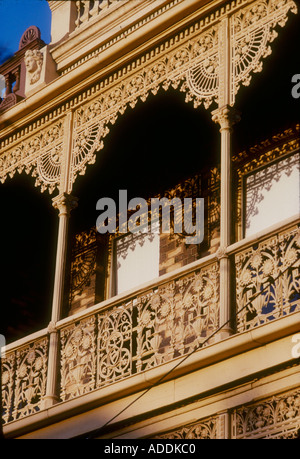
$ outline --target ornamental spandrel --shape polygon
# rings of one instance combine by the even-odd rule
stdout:
[[[39,118],[21,131],[17,132],[11,131],[1,142],[1,153],[0,176],[2,181],[18,172],[25,171],[36,177],[36,185],[51,192],[57,189],[70,193],[78,174],[85,174],[87,164],[95,164],[96,153],[104,147],[104,140],[109,131],[109,127],[129,107],[134,108],[138,100],[145,101],[150,94],[157,94],[160,89],[167,90],[171,87],[186,93],[186,102],[193,101],[195,108],[202,104],[208,109],[213,104],[221,106],[228,104],[233,105],[240,84],[248,85],[253,72],[261,71],[263,59],[271,53],[270,45],[276,37],[278,26],[283,27],[286,23],[289,14],[297,11],[295,2],[291,0],[257,0],[249,4],[244,1],[232,2],[186,27],[130,61],[126,65],[120,66],[109,74],[68,100],[59,104],[58,108]],[[55,129],[59,123],[64,124],[62,115],[70,112],[74,112],[71,137],[52,144],[47,149],[42,147],[41,137],[46,134],[43,124],[51,120],[49,129]],[[78,2],[79,17],[83,18],[85,14],[81,7],[83,2]],[[23,138],[33,131],[37,133],[27,141]],[[95,12],[96,16],[104,11],[103,6],[98,1],[100,10]],[[116,1],[106,7],[112,11]],[[71,143],[71,158],[67,151]],[[62,190],[62,182],[69,184]],[[89,9],[89,15],[94,15],[93,11]]]

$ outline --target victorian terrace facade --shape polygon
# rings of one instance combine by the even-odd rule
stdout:
[[[84,1],[48,1],[52,16],[51,42],[45,45],[36,26],[25,30],[15,55],[0,66],[7,85],[0,104],[0,195],[2,210],[2,239],[1,332],[7,340],[2,359],[2,416],[4,438],[213,439],[300,438],[300,358],[299,99],[292,97],[292,77],[299,72],[299,15],[294,0],[88,0]],[[100,234],[96,227],[98,200],[106,196],[115,202],[124,195],[129,200],[139,197],[148,202],[152,199],[204,199],[204,239],[188,245],[186,228],[175,230],[176,212],[170,233],[161,231],[159,217],[154,231],[121,232],[121,214],[115,232]]]

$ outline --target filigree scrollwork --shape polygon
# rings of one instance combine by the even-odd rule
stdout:
[[[81,294],[83,289],[89,282],[93,273],[95,272],[96,265],[97,245],[97,233],[95,228],[93,228],[88,232],[83,232],[77,235],[76,235],[73,247],[72,254],[70,289],[70,301],[72,301],[75,296]]]
[[[137,338],[137,370],[142,371],[192,351],[214,330],[218,327],[219,315],[219,295],[217,266],[213,265],[207,269],[203,269],[199,273],[183,278],[159,288],[152,294],[143,295],[139,298],[138,309]]]
[[[95,317],[91,316],[71,326],[61,330],[61,397],[63,401],[86,393],[95,388],[96,370],[96,364],[95,325]]]
[[[237,408],[232,414],[233,438],[241,439],[250,438],[290,439],[297,438],[300,426],[300,391],[296,390],[282,394],[273,397],[250,405]]]
[[[70,190],[78,172],[81,176],[85,174],[87,164],[94,164],[96,160],[95,151],[98,151],[102,149],[104,145],[102,139],[108,134],[109,130],[104,121],[99,123],[91,124],[84,129],[78,132],[75,131],[73,142],[72,163],[71,167]],[[89,108],[89,114],[85,116],[94,117],[97,115]],[[81,112],[78,120],[83,119],[84,115]],[[76,119],[75,121],[75,128],[76,126]],[[95,108],[96,112],[97,108]]]
[[[97,374],[97,383],[98,387],[124,378],[132,374],[133,341],[132,330],[132,322],[133,318],[132,309],[132,301],[127,305],[107,312],[98,316],[98,323],[99,329],[97,349],[98,349]]]
[[[262,69],[262,59],[271,54],[271,49],[270,45],[278,35],[275,29],[277,25],[283,27],[287,20],[287,16],[289,11],[296,13],[298,8],[293,0],[261,0],[247,6],[234,14],[232,18],[231,27],[231,33],[233,42],[232,49],[232,65],[233,83],[231,99],[232,105],[234,102],[234,98],[239,88],[240,84],[247,86],[250,84],[252,72],[260,72]]]
[[[59,121],[50,127],[41,131],[37,134],[23,141],[14,147],[3,152],[0,157],[0,180],[3,184],[8,176],[12,178],[16,172],[21,173],[24,171],[36,178],[35,186],[40,186],[42,191],[48,189],[49,193],[53,192],[55,188],[59,186],[61,170],[62,158],[64,127],[63,121]]]
[[[13,420],[12,411],[13,413],[13,399],[14,395],[15,373],[15,361],[16,357],[14,352],[6,356],[1,362],[2,366],[2,382],[1,380],[2,388],[2,418],[4,423],[7,423]]]
[[[218,416],[217,416],[206,419],[200,420],[196,422],[187,425],[175,430],[170,431],[166,433],[161,434],[154,437],[156,439],[184,440],[203,439],[215,439],[219,438],[218,433],[219,424],[220,420]]]
[[[284,0],[279,3],[273,0],[260,0],[241,8],[237,7],[233,14],[228,17],[231,34],[230,46],[232,71],[228,72],[224,65],[225,43],[220,37],[223,32],[219,21],[214,21],[200,33],[194,30],[189,39],[184,38],[188,30],[179,34],[141,58],[122,69],[97,85],[98,96],[90,100],[75,111],[74,140],[71,184],[78,173],[85,174],[86,164],[92,164],[95,160],[95,152],[103,147],[103,138],[108,134],[108,123],[114,123],[119,115],[124,113],[127,106],[134,107],[138,100],[145,101],[150,93],[157,94],[160,88],[167,90],[172,87],[186,93],[186,102],[193,101],[195,108],[202,104],[207,108],[214,102],[218,103],[223,100],[224,84],[230,87],[230,105],[233,105],[240,83],[249,84],[252,71],[260,71],[262,59],[270,53],[269,45],[276,36],[274,29],[278,24],[284,26],[289,11],[295,12],[296,8],[293,0]],[[233,79],[229,83],[228,78]]]
[[[300,237],[299,228],[296,227],[289,230],[260,243],[257,248],[250,248],[239,254],[235,257],[236,265],[236,287],[237,311],[248,305],[237,317],[237,328],[238,332],[253,328],[267,322],[291,313],[300,309],[300,275],[299,271],[300,261]]]
[[[16,351],[16,365],[15,376],[14,399],[14,408],[12,414],[13,420],[16,420],[39,411],[41,407],[41,403],[45,394],[46,388],[47,363],[48,347],[48,338],[45,338],[29,346],[27,346]]]
[[[219,42],[218,35],[218,27],[212,27],[209,31],[201,35],[198,40],[194,44],[192,50],[193,59],[194,58],[202,59],[195,65],[190,67],[187,71],[187,76],[186,85],[183,86],[184,89],[189,90],[186,97],[186,101],[194,100],[194,105],[196,109],[203,101],[205,108],[208,108],[213,101],[218,102],[219,84],[219,64],[218,46]]]
[[[167,49],[141,68],[131,72],[129,76],[123,77],[121,82],[111,84],[105,89],[105,82],[99,85],[102,90],[99,96],[76,110],[74,116],[74,135],[72,169],[72,184],[78,172],[83,175],[87,164],[92,164],[95,160],[95,152],[103,147],[103,139],[109,133],[108,124],[113,124],[119,116],[123,114],[129,105],[133,109],[139,100],[144,102],[150,93],[157,94],[160,88],[168,90],[170,86],[176,89],[180,87],[187,93],[186,101],[193,100],[198,107],[203,101],[207,107],[216,98],[217,92],[215,81],[215,77],[210,77],[217,74],[216,60],[218,39],[217,26],[211,30],[204,32],[189,42],[176,47],[171,53]],[[199,71],[197,66],[201,66],[209,77],[213,84],[199,80]],[[184,83],[191,68],[190,84],[195,86],[197,84],[197,93],[191,89],[190,85]],[[133,70],[137,66],[133,65]]]
[[[219,230],[220,222],[220,168],[212,168],[209,175],[208,182],[208,187],[209,191],[208,198],[208,235],[211,239],[214,232]]]
[[[184,64],[188,63],[189,65],[186,71],[186,80],[181,87],[181,91],[186,91],[186,102],[193,101],[195,109],[196,108],[203,103],[206,109],[210,106],[213,101],[218,102],[219,84],[219,66],[218,47],[219,43],[218,30],[218,26],[214,26],[209,30],[200,35],[190,47],[188,55],[188,59]]]
[[[195,108],[201,104],[203,99],[205,108],[208,108],[214,100],[217,101],[217,96],[219,84],[218,65],[218,57],[216,53],[215,55],[207,59],[200,64],[188,71],[188,83],[190,88],[195,95],[197,95],[197,99],[194,100],[194,104]],[[190,94],[186,100],[188,101],[193,98]]]
[[[146,292],[138,298],[129,298],[126,303],[114,305],[106,310],[90,316],[61,330],[61,399],[66,400],[83,394],[89,391],[109,384],[164,363],[193,350],[203,342],[219,325],[219,280],[218,265],[214,264],[195,272]]]

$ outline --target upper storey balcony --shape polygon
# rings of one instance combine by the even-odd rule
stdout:
[[[20,230],[11,245],[5,240],[6,262],[18,260],[26,276],[35,253],[33,283],[42,278],[49,289],[36,299],[35,310],[43,316],[42,326],[31,320],[21,338],[8,341],[2,363],[2,413],[5,436],[15,437],[54,425],[57,435],[78,435],[107,420],[145,390],[157,390],[155,397],[124,415],[125,424],[142,418],[182,407],[209,394],[227,399],[228,391],[237,392],[247,384],[253,385],[260,376],[295,367],[295,358],[291,352],[291,336],[299,330],[300,302],[300,242],[297,191],[299,187],[299,122],[291,108],[294,100],[275,111],[269,99],[276,93],[276,104],[287,100],[286,94],[273,91],[286,61],[282,49],[266,77],[252,89],[248,87],[253,74],[261,72],[263,59],[271,53],[270,45],[296,8],[293,0],[214,1],[184,0],[107,0],[99,1],[48,1],[52,12],[51,44],[36,43],[28,54],[42,63],[19,61],[22,51],[3,68],[7,75],[7,101],[11,92],[25,98],[0,112],[0,181],[5,185],[17,173],[25,172],[42,191],[57,193],[51,201],[46,193],[46,214],[32,213],[29,199],[22,218],[7,220],[7,231],[21,223],[29,228],[27,241]],[[99,234],[86,223],[87,209],[95,211],[97,199],[109,191],[116,196],[123,179],[134,196],[155,196],[204,198],[204,241],[187,247],[183,232],[173,239],[170,234]],[[37,241],[43,218],[53,212],[52,226]],[[18,263],[13,265],[13,285],[16,290]],[[7,328],[19,332],[15,315]],[[18,301],[29,310],[30,294]],[[76,425],[75,433],[68,430],[69,417]],[[80,223],[72,217],[82,210]],[[49,250],[52,233],[56,248]],[[286,34],[281,46],[290,43]],[[145,266],[148,270],[145,277],[140,273]],[[17,199],[18,213],[24,211]]]

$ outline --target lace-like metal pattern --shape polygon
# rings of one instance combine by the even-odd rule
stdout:
[[[276,235],[240,253],[235,256],[236,270],[236,287],[237,311],[248,305],[237,317],[237,332],[247,330],[296,311],[300,311],[300,230],[297,226]],[[251,298],[257,295],[255,299]]]
[[[48,349],[48,338],[43,338],[8,355],[2,362],[2,392],[3,414],[3,419],[5,423],[17,420],[34,413],[38,412],[41,408],[41,403],[45,394],[46,386],[47,361]]]
[[[105,311],[89,317],[61,330],[61,399],[65,400],[85,393],[96,388],[103,387],[132,375],[157,366],[192,351],[211,333],[219,327],[219,280],[218,265],[214,264],[145,293],[141,297],[129,299],[126,303],[117,305]]]
[[[257,439],[261,438],[270,439],[295,439],[298,435],[300,427],[300,389],[282,394],[245,406],[235,409],[232,415],[232,438],[239,439]]]
[[[42,192],[48,189],[49,193],[53,192],[55,188],[59,186],[62,164],[63,150],[64,122],[61,120],[21,142],[9,149],[2,152],[0,158],[0,180],[3,184],[8,176],[12,178],[16,172],[20,173],[24,172],[36,177],[35,186],[40,186]]]
[[[76,235],[73,247],[71,268],[70,291],[70,302],[77,295],[81,294],[84,288],[89,282],[92,275],[95,271],[96,267],[97,243],[97,233],[95,228],[93,228],[88,232],[83,232],[77,235]]]
[[[232,49],[232,71],[233,77],[232,86],[231,103],[233,104],[240,85],[241,84],[248,86],[251,80],[251,74],[262,71],[262,60],[272,53],[270,45],[278,35],[274,28],[278,25],[282,27],[286,24],[289,11],[296,13],[297,9],[295,2],[288,0],[260,0],[242,9],[233,15],[231,26],[231,33],[233,42]]]
[[[201,440],[208,439],[217,439],[222,438],[218,435],[219,427],[221,420],[218,416],[215,416],[210,418],[201,420],[187,425],[175,430],[155,436],[154,439],[173,440],[190,440],[197,439]]]
[[[95,317],[92,316],[61,331],[61,399],[64,401],[85,393],[95,388],[96,351],[95,338]]]
[[[171,87],[186,93],[186,102],[192,101],[197,108],[201,103],[207,108],[213,103],[234,105],[236,94],[241,83],[247,85],[250,81],[252,73],[262,70],[262,61],[271,51],[269,44],[277,37],[274,29],[277,25],[284,26],[290,11],[295,13],[297,9],[294,0],[257,0],[245,5],[245,1],[241,0],[227,5],[226,9],[221,9],[184,29],[162,43],[85,91],[53,112],[54,117],[60,112],[74,110],[74,120],[71,130],[73,135],[70,173],[62,179],[67,185],[65,192],[72,192],[72,186],[78,174],[85,174],[87,164],[93,164],[96,158],[95,153],[103,148],[103,140],[109,131],[108,125],[115,122],[119,115],[124,113],[127,107],[135,107],[138,100],[145,101],[150,93],[156,95],[161,87],[166,91]],[[55,122],[49,129],[41,130],[36,134],[16,144],[15,139],[18,133],[5,140],[4,149],[0,157],[0,181],[4,182],[6,178],[24,170],[36,177],[36,185],[51,192],[60,185],[61,177],[64,173],[64,164],[68,162],[67,146],[63,139],[62,122]],[[77,2],[78,6],[79,21],[77,25],[97,16],[104,6],[105,2]],[[45,144],[45,139],[53,137],[53,131],[58,129],[59,133]],[[224,25],[227,19],[230,35],[225,33]],[[114,8],[113,2],[108,8]],[[33,123],[34,129],[39,125]],[[226,96],[229,87],[229,98]],[[225,61],[229,55],[229,62]]]
[[[95,152],[104,148],[103,140],[109,132],[108,123],[114,124],[120,114],[124,114],[127,107],[134,108],[138,100],[145,102],[150,93],[156,95],[160,88],[168,90],[170,86],[176,89],[180,87],[182,91],[187,92],[186,101],[195,100],[195,107],[205,102],[206,106],[210,105],[217,94],[215,84],[211,87],[204,84],[205,88],[202,94],[201,89],[195,94],[189,85],[183,84],[186,78],[186,73],[192,66],[191,77],[191,86],[201,79],[201,72],[195,64],[200,61],[200,65],[208,73],[215,73],[209,63],[214,60],[217,52],[218,37],[217,28],[213,29],[198,36],[187,44],[175,46],[175,51],[169,51],[169,47],[164,49],[157,48],[153,54],[150,64],[145,64],[137,71],[131,71],[129,76],[126,76],[127,68],[120,72],[121,76],[117,79],[123,82],[111,84],[109,80],[101,83],[98,89],[102,92],[101,96],[82,106],[75,112],[74,125],[74,136],[71,181],[70,188],[75,180],[77,173],[85,174],[86,165],[95,163]],[[142,60],[132,68],[141,67]],[[175,42],[180,40],[177,36]],[[111,78],[112,83],[115,78]]]

